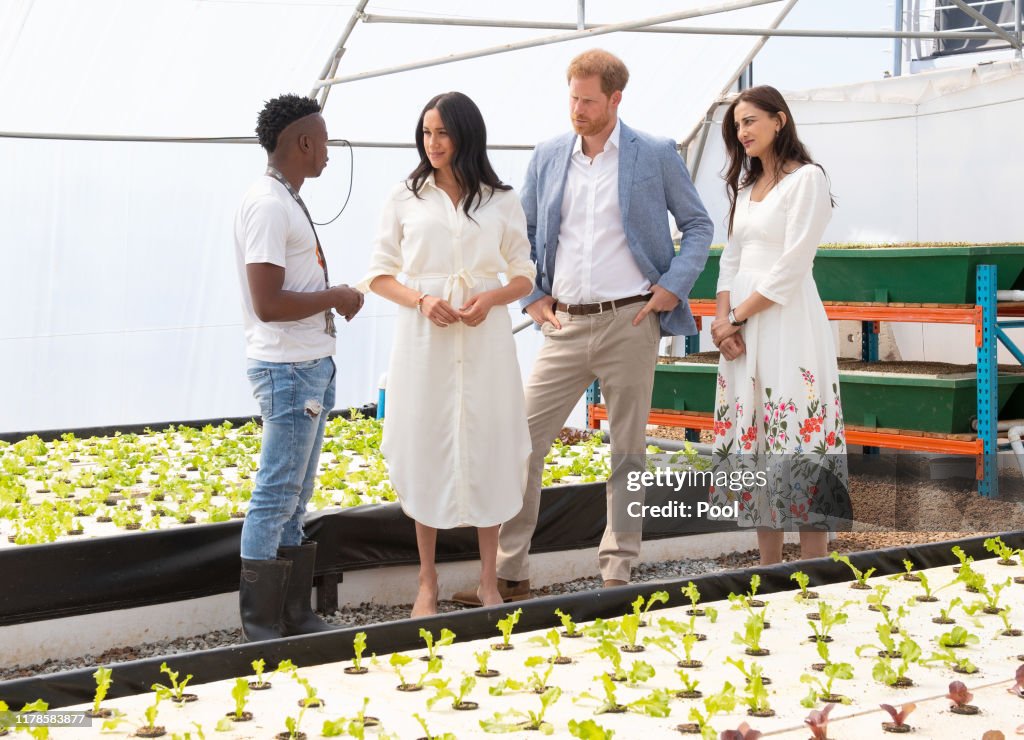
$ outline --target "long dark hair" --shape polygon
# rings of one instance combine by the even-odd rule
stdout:
[[[784,114],[785,122],[773,142],[774,166],[773,178],[777,183],[784,175],[783,168],[788,162],[796,161],[802,164],[814,164],[825,172],[824,168],[812,160],[809,153],[798,137],[795,123],[787,103],[779,91],[771,86],[763,85],[750,88],[739,93],[726,112],[722,125],[722,134],[729,161],[724,175],[730,204],[728,232],[731,236],[738,192],[753,183],[763,174],[763,164],[759,158],[748,157],[736,134],[735,109],[740,103],[747,102],[778,119],[780,112]],[[830,192],[831,203],[835,207],[835,201]]]
[[[512,189],[498,178],[489,161],[486,149],[486,127],[480,110],[468,96],[459,92],[447,92],[433,97],[423,108],[416,126],[415,139],[421,161],[408,177],[408,187],[418,198],[420,189],[426,180],[434,171],[425,150],[423,131],[424,117],[428,111],[436,109],[455,148],[452,164],[452,171],[464,197],[463,210],[471,219],[471,211],[484,202],[484,187],[505,191]]]

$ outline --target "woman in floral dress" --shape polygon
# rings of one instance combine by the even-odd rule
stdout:
[[[721,352],[716,389],[714,454],[717,468],[762,473],[757,485],[718,487],[711,492],[712,504],[736,504],[738,525],[757,528],[762,565],[781,561],[784,530],[800,530],[801,557],[824,557],[828,546],[828,530],[840,518],[849,518],[845,440],[834,338],[812,275],[813,258],[834,206],[824,169],[813,162],[799,138],[786,101],[776,89],[762,85],[740,93],[726,113],[722,131],[730,161],[725,177],[730,200],[729,241],[722,254],[712,339]]]

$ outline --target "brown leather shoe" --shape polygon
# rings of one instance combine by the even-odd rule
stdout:
[[[498,578],[497,583],[499,593],[506,602],[522,601],[531,598],[529,580],[514,581]],[[476,586],[472,588],[453,593],[451,600],[462,605],[476,607],[482,606],[478,596]]]
[[[607,579],[609,580],[604,580],[603,585],[604,588],[620,587],[622,586],[629,585],[627,581],[615,579]]]

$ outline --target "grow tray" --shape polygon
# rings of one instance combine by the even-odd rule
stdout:
[[[997,289],[1024,289],[1024,245],[1016,244],[966,246],[968,245],[822,245],[816,253],[813,274],[822,300],[846,302],[976,304],[975,271],[979,264],[997,265]],[[715,299],[722,247],[711,248],[706,265],[690,293],[690,299]]]
[[[403,670],[417,678],[427,665],[414,659],[427,651],[417,632],[422,626],[437,638],[443,625],[455,633],[457,643],[441,648],[440,676],[454,690],[478,665],[474,655],[502,641],[494,623],[513,610],[510,605],[116,665],[110,694],[104,705],[124,712],[132,726],[142,724],[142,710],[152,703],[151,683],[166,680],[158,668],[165,659],[181,675],[195,675],[189,688],[200,701],[179,706],[164,702],[157,719],[171,732],[194,731],[198,721],[207,734],[232,705],[231,692],[237,678],[252,679],[251,661],[264,658],[268,672],[285,658],[299,666],[298,673],[326,701],[322,708],[305,712],[302,729],[316,737],[327,722],[354,715],[368,698],[366,713],[380,717],[386,729],[403,737],[420,736],[413,714],[424,716],[433,733],[454,732],[459,736],[484,736],[478,721],[509,710],[539,711],[540,698],[527,690],[492,694],[487,690],[507,678],[521,680],[550,671],[545,681],[563,692],[545,715],[556,737],[569,737],[568,722],[591,720],[623,737],[680,737],[675,727],[690,720],[691,709],[705,710],[704,701],[673,696],[682,685],[674,657],[651,643],[640,653],[620,651],[626,671],[643,659],[655,672],[633,684],[615,684],[616,700],[625,704],[667,692],[668,717],[594,712],[603,691],[599,676],[612,665],[594,652],[598,638],[560,639],[560,650],[574,662],[552,666],[544,659],[554,651],[531,638],[550,638],[550,628],[560,626],[554,611],[559,608],[581,626],[599,619],[613,622],[632,612],[633,599],[665,591],[669,603],[655,604],[635,642],[663,634],[661,619],[686,624],[689,602],[680,592],[691,578],[522,602],[523,613],[509,640],[515,649],[491,653],[488,667],[501,671],[497,678],[478,678],[468,698],[480,704],[476,712],[453,711],[450,699],[428,710],[427,700],[435,691],[396,692],[397,677],[388,655],[406,650],[414,661]],[[951,606],[953,597],[973,601],[948,565],[956,562],[950,547],[956,543],[990,584],[1024,573],[1020,563],[1004,567],[988,556],[981,537],[967,540],[855,554],[849,559],[859,571],[876,568],[868,585],[890,589],[884,600],[894,609],[923,591],[921,584],[886,577],[903,573],[905,559],[939,591],[941,603],[915,603],[903,619],[901,636],[915,640],[927,656],[938,649],[937,638],[952,628],[931,622],[944,607],[979,640],[955,651],[981,668],[976,674],[960,675],[944,664],[910,664],[911,688],[891,688],[874,678],[877,660],[872,649],[857,655],[855,647],[878,641],[874,628],[883,618],[867,606],[878,590],[853,591],[849,568],[825,559],[695,577],[701,607],[716,606],[719,620],[696,616],[694,626],[709,639],[693,644],[693,656],[704,665],[687,671],[706,696],[720,692],[728,680],[741,700],[747,692],[742,674],[726,660],[742,660],[747,671],[756,664],[773,682],[765,687],[776,716],[761,719],[748,717],[742,703],[711,720],[716,735],[745,721],[761,731],[802,740],[807,737],[804,675],[826,678],[811,667],[820,659],[806,612],[821,611],[823,602],[848,614],[848,622],[834,629],[829,651],[832,661],[850,663],[854,678],[836,680],[832,691],[852,698],[852,705],[833,708],[830,738],[882,737],[879,703],[919,705],[908,721],[919,738],[980,737],[987,729],[1012,729],[1024,720],[1024,701],[1008,692],[1024,646],[1023,638],[1000,635],[1001,617],[980,614],[977,625]],[[0,698],[15,708],[41,698],[53,707],[84,708],[91,703],[94,683],[90,669],[0,683]],[[268,737],[284,729],[285,716],[296,717],[303,688],[291,676],[273,675],[273,690],[253,693],[248,707],[255,717],[218,735],[225,738]],[[749,609],[731,609],[726,595],[750,593],[755,573],[772,627],[760,636],[769,656],[750,658],[732,637],[743,630]],[[962,680],[975,694],[980,716],[952,716],[943,696],[951,680]],[[357,631],[365,632],[364,675],[346,675],[343,663],[353,658],[353,640]],[[1024,603],[1024,586],[1010,582],[1000,597],[1018,622]],[[813,601],[799,600],[790,576],[800,569],[821,597]],[[98,722],[91,729],[54,729],[52,737],[100,737]],[[1019,532],[1001,536],[1012,549],[1024,543]],[[530,657],[540,664],[523,666]],[[621,636],[611,640],[622,648]]]
[[[840,388],[845,423],[873,428],[891,428],[950,434],[969,434],[977,405],[977,388],[974,366],[941,363],[889,362],[867,363],[839,360]],[[681,411],[714,412],[718,352],[709,352],[686,356],[673,362],[660,362],[656,368],[651,407]],[[1001,366],[998,381],[998,414],[1004,418],[1021,418],[1024,414],[1024,372],[1020,366]]]

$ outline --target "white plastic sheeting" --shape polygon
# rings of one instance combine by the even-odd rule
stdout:
[[[232,264],[231,217],[249,181],[261,173],[266,158],[256,145],[58,141],[0,138],[0,345],[0,432],[250,414],[257,411],[243,373],[244,353],[237,282]],[[219,0],[95,0],[84,4],[53,0],[8,0],[0,6],[0,131],[139,136],[250,136],[261,101],[285,91],[308,92],[351,13],[352,4]],[[360,140],[410,141],[422,103],[439,90],[461,89],[478,100],[488,122],[491,142],[528,144],[566,130],[565,64],[579,50],[599,45],[622,55],[633,73],[620,113],[635,127],[677,138],[696,123],[757,41],[747,37],[616,34],[339,86],[331,92],[325,112],[331,136]],[[352,199],[342,218],[320,230],[334,281],[354,282],[365,269],[383,195],[416,163],[410,150],[358,150]],[[350,74],[557,32],[359,24],[352,36],[338,74]],[[386,366],[391,339],[391,306],[372,298],[361,315],[338,334],[338,406],[375,399],[376,379]],[[527,0],[515,3],[417,2],[416,15],[492,16],[576,22],[576,3]],[[302,189],[316,221],[335,214],[348,188],[348,149],[334,148],[325,175]],[[612,22],[703,6],[698,0],[631,3],[588,0],[587,22]],[[692,22],[767,27],[784,5],[780,2]],[[501,176],[518,187],[529,152],[507,152],[493,156]],[[531,331],[519,336],[521,366],[529,368],[538,340]],[[393,6],[375,8],[372,1],[367,11],[395,14]]]

